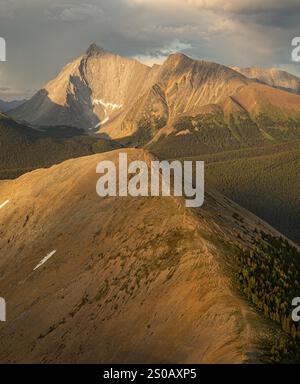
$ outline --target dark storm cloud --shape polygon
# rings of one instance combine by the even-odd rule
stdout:
[[[91,42],[122,55],[139,57],[149,63],[161,60],[172,51],[180,50],[196,58],[201,58],[232,65],[242,65],[289,66],[290,70],[297,72],[298,67],[290,62],[290,41],[297,33],[297,18],[300,14],[299,0],[280,2],[276,0],[263,1],[251,0],[150,0],[100,0],[86,1],[72,0],[68,1],[54,0],[2,0],[0,4],[0,35],[7,40],[7,63],[0,63],[0,87],[7,87],[28,95],[27,90],[34,90],[39,88],[59,71],[62,66],[85,51]]]

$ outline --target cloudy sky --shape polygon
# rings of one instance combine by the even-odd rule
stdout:
[[[291,63],[291,41],[293,37],[300,36],[300,0],[112,0],[94,0],[90,1],[74,0],[0,0],[0,37],[5,38],[7,46],[7,62],[0,62],[0,98],[6,99],[28,97],[50,79],[54,77],[63,65],[80,55],[93,42],[109,50],[123,55],[137,57],[149,64],[162,61],[170,52],[179,51],[196,58],[219,62],[225,65],[279,67],[300,75],[300,63]]]

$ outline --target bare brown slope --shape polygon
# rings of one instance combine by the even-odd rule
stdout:
[[[240,105],[252,115],[257,115],[260,113],[264,113],[272,117],[276,116],[284,118],[293,117],[300,117],[300,96],[282,90],[278,90],[263,84],[252,83],[248,86],[241,89],[233,95],[234,99],[238,101]]]
[[[99,198],[95,191],[96,177],[95,168],[100,159],[117,161],[118,151],[72,160],[46,170],[38,170],[27,174],[14,181],[0,182],[1,199],[10,201],[0,212],[0,291],[8,304],[7,323],[1,323],[0,362],[114,362],[219,363],[235,363],[259,360],[258,337],[270,331],[248,305],[232,291],[229,279],[224,273],[223,247],[234,239],[240,231],[239,224],[233,217],[234,213],[243,216],[243,227],[253,232],[254,227],[272,231],[256,218],[219,195],[208,192],[204,209],[188,212],[179,198]],[[130,159],[152,160],[146,151],[128,150]],[[53,250],[57,251],[53,257],[37,270],[32,271],[42,259]],[[227,250],[227,262],[233,258]]]

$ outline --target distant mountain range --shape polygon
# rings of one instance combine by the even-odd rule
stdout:
[[[237,67],[233,67],[233,69],[246,76],[249,78],[260,81],[266,84],[280,89],[298,94],[300,94],[300,78],[285,71],[281,70],[277,68],[268,68],[270,69],[255,67],[243,68]]]
[[[5,101],[0,99],[0,112],[7,112],[13,109],[18,107],[27,101],[25,100],[19,100]]]

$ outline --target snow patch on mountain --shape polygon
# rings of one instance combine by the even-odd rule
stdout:
[[[124,106],[121,104],[117,104],[103,101],[102,99],[94,99],[93,101],[93,105],[99,105],[103,106],[105,111],[107,112],[109,111],[111,112],[117,109],[120,109]]]
[[[105,115],[104,119],[98,123],[95,127],[96,128],[98,128],[106,123],[110,120],[110,113],[114,112],[114,111],[122,108],[124,106],[121,104],[117,104],[109,102],[106,102],[101,99],[94,99],[93,101],[93,105],[100,105],[103,107]]]

